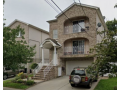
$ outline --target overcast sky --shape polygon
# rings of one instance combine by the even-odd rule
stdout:
[[[6,25],[8,25],[13,21],[16,19],[20,20],[25,22],[36,26],[45,30],[49,31],[49,25],[46,21],[50,20],[55,19],[55,17],[58,13],[48,5],[45,1],[46,0],[5,0],[4,11],[4,18],[6,18],[6,22],[5,20]],[[114,6],[117,2],[117,0],[81,0],[81,3],[95,6],[100,7],[100,9],[102,13],[102,15],[106,17],[106,20],[114,20],[112,19],[117,18],[117,10],[118,9],[114,8]],[[63,10],[69,6],[69,5],[73,3],[74,0],[54,0],[59,7]],[[52,4],[51,0],[49,0],[51,2]],[[78,0],[75,1],[78,2]]]

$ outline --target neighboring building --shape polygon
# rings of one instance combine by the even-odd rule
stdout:
[[[55,75],[54,78],[58,76],[69,75],[70,75],[71,72],[73,68],[78,66],[81,67],[88,67],[91,63],[95,61],[95,57],[91,54],[89,52],[91,47],[92,49],[97,43],[101,42],[101,41],[105,34],[101,35],[99,35],[97,34],[97,30],[99,31],[103,31],[107,28],[100,10],[99,7],[92,6],[83,4],[81,5],[77,3],[74,3],[71,5],[63,11],[66,14],[64,15],[63,13],[58,14],[54,20],[46,21],[49,23],[50,27],[49,36],[51,38],[46,39],[41,45],[42,49],[43,48],[49,49],[49,56],[51,63],[49,63],[49,64],[45,70],[46,70],[46,73],[43,78],[46,79],[46,80],[52,78],[48,76]],[[101,27],[98,28],[97,24],[100,23],[101,23]],[[44,66],[44,57],[43,56],[42,62]],[[50,70],[54,73],[49,75]],[[51,67],[49,67],[53,64],[55,66]],[[52,68],[54,68],[55,69],[50,69]],[[38,75],[39,74],[35,75],[38,76]],[[66,15],[67,15],[67,17],[65,16]],[[85,15],[84,13],[85,11]],[[42,55],[44,56],[44,54]]]
[[[32,58],[34,58],[33,62],[40,63],[42,59],[42,52],[40,46],[40,45],[45,39],[49,37],[49,32],[46,31],[30,24],[24,22],[19,20],[14,20],[8,27],[12,28],[16,28],[19,24],[20,26],[20,27],[24,29],[25,33],[25,35],[24,36],[26,41],[29,46],[33,46],[36,45],[35,51],[36,53],[34,57]],[[49,59],[49,50],[45,50],[44,53],[46,54],[45,61],[48,62],[50,61],[48,61]],[[27,70],[29,74],[30,69],[29,71],[30,67],[30,64],[32,63],[28,63],[28,64],[24,66],[29,70]],[[17,37],[17,40],[21,40],[21,35],[20,33]]]

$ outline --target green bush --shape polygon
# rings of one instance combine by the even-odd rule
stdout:
[[[114,90],[117,90],[117,86],[116,87],[115,85]]]
[[[113,78],[114,76],[111,74],[109,74],[109,78]]]
[[[23,80],[22,79],[18,79],[17,82],[19,83],[23,83]]]
[[[22,79],[28,78],[28,76],[24,74],[22,74],[21,76],[21,80]]]
[[[31,66],[31,69],[35,69],[36,68],[38,64],[37,63],[33,63]]]
[[[28,77],[33,77],[33,74],[29,74],[31,75],[28,75]]]
[[[15,78],[16,82],[18,79],[21,79],[21,77],[17,76]]]
[[[29,81],[26,81],[26,85],[33,85],[35,82],[31,80],[27,80]]]
[[[109,74],[109,78],[117,77],[117,74]]]

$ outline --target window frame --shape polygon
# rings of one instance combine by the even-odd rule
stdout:
[[[73,24],[73,33],[78,33],[78,32],[82,32],[82,29],[85,29],[85,20],[84,19],[76,20],[71,23]],[[84,21],[84,27],[83,27],[80,24],[81,21]],[[75,31],[75,26],[78,30]],[[74,22],[77,22],[77,24],[73,24]],[[79,25],[78,25],[79,24]],[[80,25],[80,26],[79,25]],[[80,27],[81,26],[81,27]],[[81,27],[82,27],[82,28]],[[79,29],[80,29],[80,30]]]
[[[58,30],[53,30],[53,39],[58,39]],[[56,32],[55,33],[55,31],[56,31]]]
[[[20,30],[17,36],[18,37],[22,37],[22,34]]]

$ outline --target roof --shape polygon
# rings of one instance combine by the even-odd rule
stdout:
[[[44,40],[50,40],[54,43],[59,46],[61,46],[56,40],[51,38],[48,38]]]
[[[51,42],[53,46],[57,46],[57,48],[61,47],[62,45],[54,39],[50,38],[48,38],[44,40],[40,46],[41,47],[43,47],[44,44],[49,41],[50,42]]]
[[[15,22],[19,22],[27,25],[36,29],[37,29],[42,32],[49,34],[49,32],[40,28],[28,23],[21,21],[17,19],[16,19],[6,27],[9,27],[15,23]]]
[[[73,3],[64,10],[62,11],[65,12],[69,9],[75,5],[80,5],[84,7],[95,8],[93,9],[98,9],[99,7],[89,5],[85,4],[75,3]],[[56,17],[57,18],[64,13],[61,13],[63,12],[59,13]]]
[[[69,6],[64,10],[62,10],[64,11],[60,13],[54,18],[57,18],[63,14],[63,12],[65,12],[69,9],[75,5],[82,5],[80,6],[91,8],[96,9],[98,15],[100,19],[103,24],[104,27],[107,31],[107,27],[104,20],[101,12],[99,7],[94,6],[85,4],[75,3],[73,3]],[[55,19],[47,21],[48,22],[58,21],[56,20],[58,19]]]

